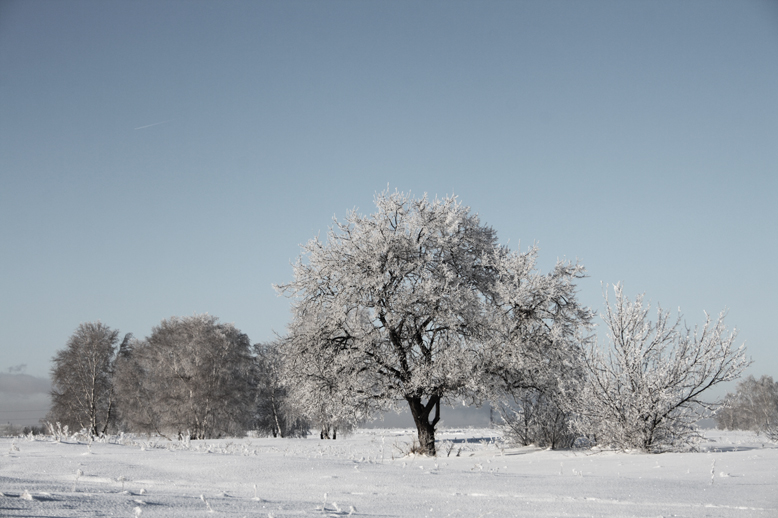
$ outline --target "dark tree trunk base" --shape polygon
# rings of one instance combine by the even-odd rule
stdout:
[[[435,427],[440,418],[440,398],[437,396],[431,396],[425,405],[420,396],[405,397],[408,402],[417,430],[419,445],[418,453],[429,456],[436,456],[435,437]],[[435,415],[431,422],[429,419],[430,415],[433,408],[435,408]]]

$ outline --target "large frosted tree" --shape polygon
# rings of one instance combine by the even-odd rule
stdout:
[[[323,394],[333,404],[351,408],[356,417],[392,407],[399,401],[406,401],[416,425],[421,453],[435,455],[435,427],[440,419],[440,404],[461,400],[477,403],[503,390],[540,384],[546,372],[559,372],[558,363],[575,363],[578,333],[592,318],[588,309],[580,307],[576,299],[574,281],[585,272],[579,264],[558,263],[552,272],[542,276],[535,268],[536,248],[520,254],[498,244],[495,232],[453,196],[442,199],[414,198],[407,194],[383,192],[375,197],[377,212],[364,216],[352,210],[343,223],[336,220],[324,243],[317,238],[303,246],[303,254],[294,267],[294,281],[277,288],[293,299],[293,319],[280,349],[287,360],[291,385],[306,386],[312,398],[320,401]]]

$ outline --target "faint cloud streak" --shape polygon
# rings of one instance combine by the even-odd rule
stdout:
[[[173,120],[165,120],[167,121],[163,121],[151,124],[138,127],[134,128],[135,130],[139,130],[144,129],[163,124],[171,122]]]

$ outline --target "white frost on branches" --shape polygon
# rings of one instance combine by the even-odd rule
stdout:
[[[577,428],[600,444],[625,449],[638,449],[646,451],[660,451],[686,444],[695,434],[694,425],[703,409],[710,409],[713,405],[701,399],[702,393],[717,384],[736,379],[749,364],[743,345],[735,348],[736,333],[726,331],[723,312],[714,322],[708,315],[704,326],[692,329],[681,326],[681,314],[672,322],[669,313],[658,307],[656,322],[649,319],[650,305],[644,305],[642,295],[633,302],[624,297],[621,284],[614,285],[615,303],[612,307],[606,293],[606,306],[603,318],[608,330],[609,346],[604,352],[593,342],[585,354],[586,381],[572,400],[579,410]]]
[[[439,420],[440,403],[463,399],[477,403],[499,391],[534,383],[548,372],[558,372],[557,363],[569,361],[579,330],[589,322],[590,311],[577,305],[573,281],[585,274],[582,265],[559,262],[551,273],[543,276],[535,270],[536,248],[519,254],[497,244],[495,230],[485,225],[453,196],[442,199],[412,198],[409,194],[384,192],[376,197],[377,213],[366,216],[351,211],[343,223],[336,220],[324,243],[317,238],[303,246],[303,254],[294,266],[295,281],[277,288],[293,300],[293,320],[281,347],[286,361],[289,385],[305,388],[310,397],[330,403],[329,412],[346,406],[356,419],[393,406],[396,401],[406,400],[416,423],[422,452],[435,455],[434,428]]]

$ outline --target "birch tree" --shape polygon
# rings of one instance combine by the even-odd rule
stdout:
[[[435,428],[440,419],[440,404],[464,400],[476,405],[500,390],[532,383],[533,372],[542,372],[576,346],[577,337],[592,315],[576,301],[574,281],[585,273],[581,265],[559,262],[550,274],[542,275],[535,268],[537,248],[519,254],[497,243],[496,233],[453,196],[434,200],[386,192],[376,196],[376,213],[364,216],[352,210],[343,223],[335,220],[325,243],[315,238],[303,246],[303,253],[294,266],[294,281],[276,288],[293,299],[293,318],[281,347],[285,357],[292,362],[292,384],[308,386],[311,397],[324,396],[335,405],[347,406],[360,415],[391,408],[400,400],[407,404],[416,425],[421,454],[435,455]]]
[[[691,329],[681,325],[682,314],[673,321],[668,313],[658,307],[655,322],[649,318],[650,305],[644,304],[642,294],[633,303],[625,296],[621,284],[614,287],[615,302],[612,306],[606,293],[606,309],[602,316],[608,331],[608,346],[602,350],[594,341],[585,354],[586,379],[571,399],[579,416],[576,424],[579,430],[601,445],[655,452],[681,447],[695,436],[694,424],[703,416],[701,412],[716,406],[702,398],[703,393],[715,385],[737,379],[750,362],[746,357],[744,345],[735,346],[736,333],[727,331],[722,312],[715,321],[708,314],[705,324]]]
[[[112,420],[114,395],[112,381],[114,355],[118,340],[119,332],[99,322],[81,323],[68,341],[65,348],[57,352],[53,359],[52,376],[52,407],[49,413],[48,419],[67,425],[72,429],[85,429],[94,436],[106,432]],[[130,334],[124,340],[129,340]]]

